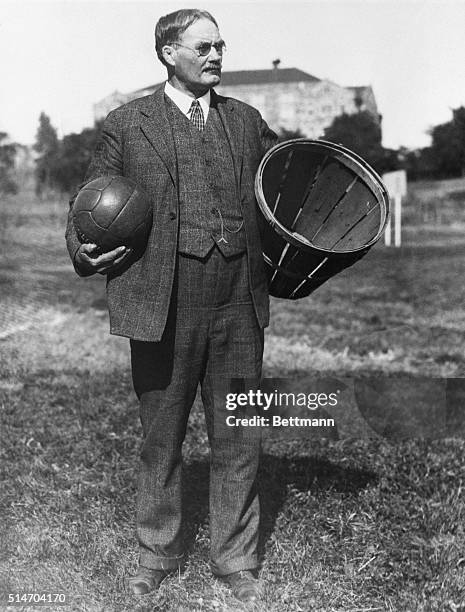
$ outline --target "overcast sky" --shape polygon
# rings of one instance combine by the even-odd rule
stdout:
[[[317,77],[331,80],[341,85],[372,85],[383,120],[383,140],[386,147],[429,145],[428,128],[451,119],[450,109],[465,104],[465,2],[420,0],[293,1],[267,2],[186,1],[163,2],[58,0],[54,2],[0,1],[0,130],[8,132],[13,140],[27,144],[33,142],[40,112],[44,110],[62,135],[93,124],[92,104],[116,90],[127,92],[162,81],[166,75],[153,50],[153,30],[158,17],[179,8],[198,7],[211,11],[218,20],[221,32],[228,45],[223,64],[223,70],[260,69],[269,68],[273,59],[281,58],[281,67],[296,67]]]

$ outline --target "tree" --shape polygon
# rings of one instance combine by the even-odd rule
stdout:
[[[16,145],[8,142],[8,134],[4,132],[0,132],[0,195],[11,194],[17,193],[18,187],[12,175],[15,163]]]
[[[293,130],[289,130],[283,127],[281,127],[278,132],[278,142],[283,142],[294,139],[304,137],[304,134],[299,130],[301,129]]]
[[[453,119],[446,123],[438,125],[432,128],[430,132],[432,137],[431,154],[435,161],[435,173],[438,178],[447,178],[452,177],[465,176],[465,108],[463,106],[452,110],[453,115]]]
[[[435,161],[431,151],[431,147],[427,147],[413,150],[401,147],[398,152],[400,167],[406,170],[408,181],[414,181],[422,179],[430,179],[436,172]]]
[[[465,107],[461,106],[456,109],[453,109],[453,122],[455,129],[456,139],[458,142],[459,152],[460,170],[461,176],[465,176]]]
[[[44,188],[55,188],[68,192],[76,188],[83,179],[96,145],[101,130],[102,122],[96,122],[93,128],[85,128],[79,133],[68,134],[59,140],[55,129],[51,124],[50,119],[45,113],[41,113],[39,121],[39,127],[36,138],[34,150],[40,154],[36,161],[36,193],[41,194]]]
[[[381,172],[386,169],[384,167],[384,160],[386,155],[381,143],[382,137],[381,127],[369,111],[361,111],[350,115],[345,113],[335,118],[330,126],[324,130],[324,134],[323,139],[334,143],[341,144],[359,155],[377,170]]]
[[[74,189],[82,182],[92,157],[100,133],[101,123],[96,123],[93,128],[86,128],[80,133],[74,133],[64,136],[59,145],[59,155],[52,166],[51,173],[51,177],[54,184],[63,191],[69,192]]]
[[[59,142],[56,129],[52,125],[49,117],[43,111],[39,118],[39,127],[36,136],[36,141],[33,147],[35,151],[39,154],[36,160],[36,168],[35,172],[36,182],[36,193],[41,194],[44,188],[48,188],[53,187],[52,170],[57,161],[58,157]]]

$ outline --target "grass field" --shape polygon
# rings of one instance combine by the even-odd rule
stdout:
[[[136,601],[126,590],[124,580],[137,564],[134,528],[134,502],[140,431],[137,405],[130,382],[127,340],[109,336],[103,278],[79,279],[73,272],[64,247],[65,201],[39,202],[28,192],[1,202],[0,305],[1,501],[0,609],[6,609],[5,593],[42,591],[68,594],[71,611],[220,611],[239,610],[226,589],[210,577],[208,565],[208,449],[199,403],[194,406],[185,446],[187,564],[183,572],[166,580],[158,593]],[[386,440],[378,437],[357,439],[345,436],[340,440],[266,439],[260,481],[263,515],[260,550],[263,577],[268,586],[260,611],[456,611],[465,609],[465,443],[461,438]],[[465,217],[453,213],[460,197],[451,197],[446,184],[418,185],[407,203],[404,244],[399,250],[378,245],[360,262],[329,282],[307,299],[295,302],[272,301],[272,321],[266,337],[265,375],[296,378],[304,376],[389,377],[393,383],[408,376],[427,379],[464,378]],[[445,202],[440,226],[429,217],[434,202]],[[452,192],[465,191],[461,182]]]

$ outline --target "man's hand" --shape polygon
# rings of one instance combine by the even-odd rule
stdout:
[[[105,275],[108,271],[113,270],[123,262],[132,253],[131,249],[125,246],[121,246],[111,251],[101,254],[96,244],[90,243],[85,243],[80,246],[75,256],[75,261],[78,268],[82,269],[91,274],[97,272]]]

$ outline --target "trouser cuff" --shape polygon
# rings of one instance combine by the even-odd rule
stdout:
[[[223,563],[217,563],[213,561],[210,561],[210,566],[213,574],[217,576],[224,576],[236,572],[246,570],[255,570],[258,566],[258,562],[256,558],[252,557],[245,557]]]
[[[140,565],[151,569],[172,570],[179,569],[182,565],[184,558],[183,554],[177,556],[167,557],[162,557],[151,554],[144,551],[140,553],[139,560]]]

